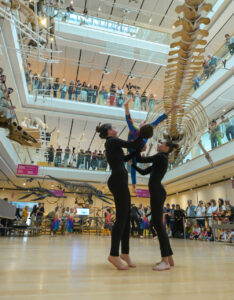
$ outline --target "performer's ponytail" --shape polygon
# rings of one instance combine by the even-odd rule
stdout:
[[[172,142],[174,141],[168,140],[166,142],[166,146],[170,147],[169,148],[168,153],[170,153],[175,149],[179,149],[179,144]]]
[[[108,130],[111,129],[112,129],[112,125],[108,123],[104,124],[100,126],[97,126],[96,128],[96,132],[100,133],[99,134],[99,137],[103,139],[106,139],[108,136]]]

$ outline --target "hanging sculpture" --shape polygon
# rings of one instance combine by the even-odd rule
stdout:
[[[168,64],[166,68],[163,101],[157,107],[157,112],[149,113],[149,121],[154,120],[158,115],[164,111],[168,111],[174,104],[179,104],[182,108],[172,113],[165,122],[160,123],[155,129],[153,141],[164,138],[169,138],[181,145],[179,149],[170,155],[169,161],[176,165],[186,157],[194,145],[198,144],[202,135],[207,127],[208,119],[205,111],[202,105],[195,99],[190,96],[194,84],[193,80],[198,75],[203,63],[203,54],[206,48],[200,47],[208,43],[203,38],[208,36],[208,31],[200,29],[201,24],[209,25],[210,19],[201,15],[202,11],[208,12],[212,9],[212,5],[207,3],[203,0],[185,0],[185,4],[175,7],[178,14],[183,13],[183,18],[179,18],[174,24],[175,27],[183,27],[180,31],[175,32],[171,37],[177,40],[169,46],[176,49],[169,52]]]

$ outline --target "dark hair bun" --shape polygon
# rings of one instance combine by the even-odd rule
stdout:
[[[108,123],[104,124],[100,126],[97,126],[96,128],[96,132],[100,133],[99,134],[99,137],[103,139],[106,139],[108,136],[108,130],[112,128],[112,125]]]
[[[167,139],[166,144],[169,148],[168,153],[170,153],[175,149],[179,149],[180,146],[178,146],[180,145],[170,140],[168,140]]]

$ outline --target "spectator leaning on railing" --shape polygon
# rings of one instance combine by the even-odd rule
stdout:
[[[192,200],[188,200],[187,203],[188,205],[186,209],[186,215],[187,217],[191,217],[191,220],[190,218],[189,221],[191,224],[195,224],[193,223],[197,220],[196,219],[192,219],[193,216],[194,218],[196,215],[196,206],[192,204]]]
[[[200,227],[204,227],[205,225],[205,218],[204,218],[206,211],[206,209],[202,200],[200,200],[198,204],[198,205],[195,210],[196,214],[196,218],[197,222]]]
[[[226,43],[225,44],[228,48],[231,55],[234,53],[234,37],[232,37],[228,34],[225,34]]]
[[[226,119],[224,115],[222,115],[221,118],[221,122],[220,126],[223,128],[223,132],[227,133],[226,134],[226,136],[228,140],[229,141],[233,139],[234,139],[234,125],[232,124],[232,120],[227,118]]]

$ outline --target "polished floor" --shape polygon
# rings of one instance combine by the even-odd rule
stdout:
[[[54,238],[47,236],[28,238],[0,238],[0,299],[49,300],[85,299],[120,300],[171,299],[175,300],[180,299],[193,300],[214,299],[226,300],[234,299],[234,247],[230,245],[215,244],[210,242],[176,240],[172,241],[176,266],[171,271],[158,272],[152,271],[153,263],[160,259],[158,241],[146,239],[131,239],[132,256],[138,268],[125,271],[116,271],[106,260],[108,253],[110,241],[110,237],[86,236],[75,235],[71,237],[67,236],[58,236]]]

